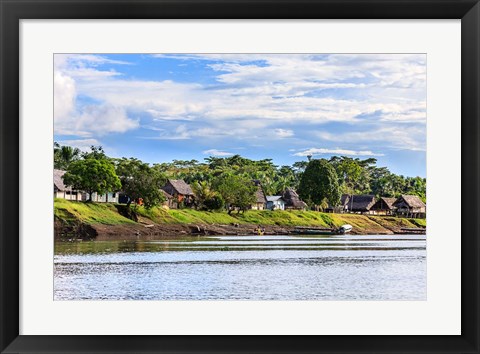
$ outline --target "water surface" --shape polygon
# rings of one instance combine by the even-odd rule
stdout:
[[[389,300],[426,300],[426,238],[421,235],[341,236],[248,236],[190,237],[166,240],[100,241],[55,244],[54,271],[54,300]]]

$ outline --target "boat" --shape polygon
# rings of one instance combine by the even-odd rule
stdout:
[[[348,224],[344,224],[346,225],[343,225],[337,229],[331,228],[325,228],[303,227],[299,227],[301,226],[296,227],[293,231],[293,233],[303,235],[339,235],[349,233],[354,228],[350,225]]]
[[[353,228],[352,226],[348,224],[345,224],[338,228],[337,233],[340,234],[345,234],[351,232]]]
[[[297,226],[293,231],[293,233],[303,235],[331,235],[335,234],[335,230],[330,228],[323,228],[305,227]]]

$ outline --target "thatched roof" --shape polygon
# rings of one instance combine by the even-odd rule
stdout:
[[[374,195],[351,195],[345,198],[346,205],[345,203],[344,205],[348,210],[353,211],[357,211],[361,212],[365,211],[369,211],[373,205],[374,205],[376,200]]]
[[[423,202],[418,196],[414,195],[402,195],[394,202],[394,206],[402,203],[402,200],[408,207],[413,208],[422,208],[426,206]]]
[[[348,194],[342,194],[340,202],[341,207],[342,206],[346,206],[350,200],[350,195]]]
[[[55,168],[53,172],[53,176],[54,186],[60,191],[72,190],[71,189],[71,188],[66,186],[64,183],[63,179],[63,175],[67,172],[65,171],[56,169]]]
[[[382,197],[381,198],[377,200],[377,201],[371,208],[371,209],[376,210],[391,210],[395,209],[394,205],[393,205],[396,200],[396,198]]]
[[[177,193],[183,195],[194,195],[194,194],[189,184],[188,184],[183,180],[182,179],[178,180],[168,179],[168,181]]]
[[[300,198],[296,192],[293,188],[288,188],[283,192],[282,197],[285,201],[285,203],[286,207],[302,209],[307,207],[307,204],[303,201]]]
[[[256,203],[266,203],[267,201],[266,197],[261,186],[262,185],[258,185],[257,187],[256,196]]]
[[[165,198],[168,200],[173,198],[174,197],[162,189],[160,189],[160,190]]]

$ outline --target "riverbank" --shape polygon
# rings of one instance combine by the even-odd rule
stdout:
[[[186,209],[179,210],[173,209],[169,210],[161,207],[148,210],[142,207],[128,209],[126,205],[107,203],[91,203],[73,202],[61,199],[56,199],[54,204],[55,224],[55,239],[95,239],[99,240],[120,239],[171,237],[190,235],[252,235],[258,227],[264,228],[267,235],[278,235],[292,233],[297,226],[304,226],[320,228],[337,228],[345,223],[353,226],[353,234],[363,235],[374,234],[388,234],[401,233],[401,228],[409,228],[426,227],[426,221],[422,219],[412,219],[352,214],[334,214],[309,211],[260,211],[250,210],[244,213],[209,212]]]

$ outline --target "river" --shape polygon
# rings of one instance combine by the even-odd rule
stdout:
[[[67,242],[55,242],[54,271],[54,300],[426,300],[426,237],[421,235],[401,235],[361,236],[347,235],[343,236],[239,236],[193,237],[164,240]]]

